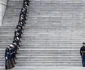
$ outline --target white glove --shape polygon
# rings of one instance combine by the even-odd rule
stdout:
[[[6,59],[8,59],[7,56]]]

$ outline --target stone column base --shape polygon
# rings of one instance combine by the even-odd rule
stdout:
[[[6,9],[7,4],[7,0],[0,0],[0,27],[2,25],[3,21],[4,14]]]

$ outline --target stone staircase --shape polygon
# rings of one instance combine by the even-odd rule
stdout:
[[[85,32],[84,34],[85,28],[85,23],[84,25],[85,19],[84,15],[85,9],[85,1],[83,0],[84,1],[76,0],[78,1],[70,0],[30,0],[30,5],[28,11],[28,20],[26,21],[27,23],[23,34],[22,41],[22,45],[17,56],[18,57],[16,67],[11,70],[47,70],[70,70],[71,69],[76,70],[74,69],[80,70],[84,70],[84,68],[82,66],[81,59],[79,51],[81,46],[82,46],[82,42],[84,42],[85,40]],[[1,70],[4,70],[4,50],[7,45],[10,44],[13,38],[12,38],[14,34],[13,33],[17,24],[19,16],[20,9],[22,6],[22,0],[9,0],[7,9],[5,15],[3,23],[3,26],[0,27],[0,47],[1,45],[0,52],[0,64]]]

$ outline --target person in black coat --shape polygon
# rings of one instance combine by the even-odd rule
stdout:
[[[12,43],[16,43],[16,44],[19,50],[20,45],[20,41],[18,37],[16,37],[13,41]]]
[[[29,2],[31,1],[27,0],[24,0],[23,3],[23,7],[26,7],[24,6],[28,7],[29,6]]]
[[[23,7],[25,14],[27,14],[27,7]]]
[[[25,14],[21,14],[19,18],[19,20],[22,19],[20,20],[26,21],[26,15]]]
[[[24,30],[25,23],[21,20],[19,20],[18,24],[22,26]]]
[[[5,69],[11,69],[12,68],[11,63],[11,53],[9,49],[10,49],[9,46],[5,49]]]
[[[9,47],[11,47],[11,56],[13,64],[16,64],[15,59],[16,52],[16,48],[13,44]]]
[[[21,7],[21,11],[20,14],[23,10],[24,13],[27,13],[27,7],[23,7],[22,9]]]
[[[25,1],[23,3],[23,7],[28,7],[29,5],[29,3]]]
[[[21,37],[21,34],[17,32],[15,36],[14,35],[14,39],[19,38],[20,41]]]
[[[12,59],[13,50],[12,49],[13,45],[11,44],[9,45],[10,49],[10,51],[11,55],[10,53],[11,57],[11,63],[12,67],[15,67],[14,63]]]
[[[21,8],[20,16],[19,17],[19,21],[21,19],[26,20],[26,9],[24,7],[22,10]]]
[[[18,47],[16,43],[12,43],[13,47],[14,46],[15,53],[15,57],[16,59],[16,55],[17,53]]]
[[[16,29],[20,29],[23,30],[23,26],[20,24],[19,23],[16,27]]]
[[[14,35],[14,40],[17,36],[20,40],[22,34],[22,30],[23,29],[19,28],[15,30]]]
[[[21,29],[24,30],[24,28],[25,24],[21,22],[18,22],[18,25],[22,27]],[[16,28],[17,30],[17,27]]]
[[[5,51],[5,69],[12,69],[10,68],[14,67],[14,65],[12,61],[12,57],[11,54],[12,54],[11,50],[11,46],[9,44]]]
[[[82,64],[84,68],[85,66],[85,43],[83,43],[83,45],[80,49],[80,53],[82,60]]]
[[[19,22],[17,23],[21,23],[24,27],[26,23],[23,19],[19,19]]]

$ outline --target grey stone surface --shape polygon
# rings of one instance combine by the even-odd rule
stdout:
[[[43,70],[43,68],[49,70],[56,70],[54,69],[61,70],[68,70],[72,69],[75,70],[75,68],[80,70],[83,70],[82,66],[81,59],[79,52],[81,45],[82,47],[82,42],[85,42],[85,38],[84,40],[85,34],[85,16],[84,18],[85,12],[85,1],[83,0],[46,0],[31,0],[28,12],[28,20],[25,22],[27,22],[22,38],[22,45],[17,56],[18,57],[16,66],[13,70],[19,69],[20,70],[37,70],[35,69]],[[0,44],[1,48],[0,53],[0,60],[2,60],[2,64],[0,62],[0,65],[5,65],[4,64],[3,56],[4,54],[4,49],[11,41],[13,36],[13,32],[15,29],[15,27],[17,24],[19,16],[20,7],[22,7],[22,1],[18,0],[9,0],[8,7],[5,14],[4,20],[3,27],[0,27]],[[61,67],[63,66],[64,68]],[[53,68],[48,68],[51,67]],[[8,28],[8,32],[7,30]],[[72,68],[73,66],[74,68]],[[23,68],[20,68],[21,67]],[[33,68],[34,67],[36,68]],[[39,67],[41,68],[38,68]],[[58,68],[59,67],[61,68]]]

